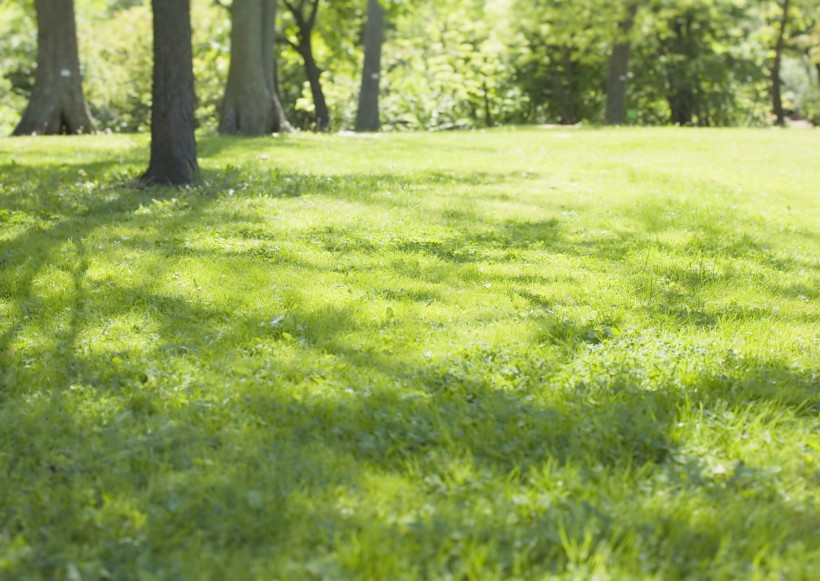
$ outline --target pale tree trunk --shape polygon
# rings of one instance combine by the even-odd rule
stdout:
[[[385,11],[379,0],[368,0],[367,13],[367,20],[365,29],[364,42],[365,55],[355,128],[359,132],[375,132],[380,130],[379,100],[382,46],[384,41]]]
[[[278,132],[290,132],[292,128],[286,119],[276,92],[275,81],[274,31],[276,12],[276,0],[234,0],[232,10],[231,55],[230,70],[223,103],[219,128],[220,133],[256,135]]]
[[[94,126],[83,93],[78,52],[73,0],[35,0],[38,31],[38,53],[34,87],[30,100],[21,120],[12,135],[49,134],[73,134],[94,132]]]
[[[634,3],[628,6],[625,18],[618,23],[618,37],[613,47],[610,59],[606,95],[605,124],[610,125],[622,125],[626,122],[629,63],[632,46],[629,38],[638,8],[638,4]]]
[[[782,10],[775,50],[774,58],[771,69],[771,82],[772,112],[775,117],[775,123],[781,126],[785,125],[785,113],[783,108],[781,92],[782,81],[780,76],[782,57],[785,44],[785,35],[788,22],[788,13],[790,5],[790,0],[783,0],[781,6]]]
[[[194,111],[195,104],[189,0],[152,0],[153,18],[154,66],[153,76],[151,138],[151,156],[149,168],[140,180],[147,184],[167,184],[180,185],[189,183],[196,179],[198,172]]]

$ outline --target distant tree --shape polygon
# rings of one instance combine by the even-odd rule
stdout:
[[[771,84],[772,110],[777,125],[785,125],[785,113],[782,101],[782,94],[781,66],[786,38],[786,32],[789,21],[789,16],[790,0],[781,0],[779,6],[781,10],[773,59],[770,72]]]
[[[283,35],[283,39],[299,54],[303,61],[314,104],[316,117],[316,127],[318,131],[327,131],[330,126],[330,117],[327,102],[321,84],[321,73],[314,54],[312,35],[316,24],[320,0],[283,0],[285,6],[291,14],[296,27],[296,36],[295,40],[290,39]]]
[[[95,130],[83,92],[77,44],[76,26],[73,0],[35,0],[38,34],[38,52],[34,86],[29,103],[12,135],[49,134],[67,134],[88,133]]]
[[[633,1],[626,6],[625,14],[618,24],[618,35],[613,45],[609,63],[606,97],[605,124],[610,125],[622,125],[626,119],[628,79],[629,75],[629,62],[632,46],[630,35],[633,27],[636,14],[639,6],[637,2]]]
[[[292,131],[283,111],[277,92],[275,70],[275,38],[276,0],[234,0],[232,7],[231,56],[230,69],[223,102],[219,127],[220,133],[256,135]]]
[[[384,40],[385,18],[386,12],[379,0],[368,0],[367,15],[364,38],[364,64],[355,127],[357,132],[374,132],[380,130],[379,92],[380,88],[382,47]]]
[[[605,48],[611,40],[617,17],[609,2],[601,0],[516,0],[513,5],[515,9],[515,37],[520,39],[520,56],[515,59],[516,76],[533,110],[528,116],[552,123],[574,124],[584,120],[599,119],[604,107],[602,86],[608,58]]]
[[[151,156],[148,170],[140,180],[147,184],[167,184],[180,185],[192,182],[198,174],[194,111],[195,103],[193,70],[192,65],[192,43],[189,0],[152,0],[153,22],[154,62],[152,98],[151,141]]]

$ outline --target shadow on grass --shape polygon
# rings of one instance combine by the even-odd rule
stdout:
[[[109,284],[90,293],[86,279],[90,252],[84,242],[96,229],[124,220],[169,233],[162,243],[164,257],[191,256],[204,260],[270,260],[265,254],[190,250],[181,234],[202,225],[215,196],[188,194],[184,211],[151,218],[133,216],[140,206],[181,195],[176,190],[119,190],[98,200],[89,194],[84,213],[59,219],[45,229],[30,228],[3,246],[4,294],[11,320],[0,339],[4,457],[6,481],[19,488],[3,490],[1,536],[25,539],[32,550],[19,556],[22,569],[57,576],[83,552],[89,569],[123,578],[139,568],[183,576],[217,554],[215,577],[231,565],[231,551],[257,561],[290,562],[293,575],[350,576],[338,553],[355,540],[361,544],[375,528],[380,539],[361,553],[372,558],[380,547],[395,556],[380,572],[415,571],[420,577],[467,576],[469,546],[484,544],[500,575],[513,575],[516,558],[523,573],[563,573],[575,558],[569,545],[591,534],[593,546],[629,543],[649,553],[647,573],[696,576],[728,552],[749,562],[762,547],[724,545],[727,533],[745,530],[744,513],[768,503],[757,529],[776,530],[778,545],[798,542],[820,526],[816,512],[798,510],[774,493],[766,474],[738,473],[714,479],[692,458],[681,459],[676,427],[685,408],[725,413],[755,405],[814,418],[818,410],[816,374],[751,360],[734,374],[705,377],[695,393],[668,384],[642,390],[627,373],[602,384],[554,385],[554,361],[475,346],[443,361],[423,363],[359,352],[345,345],[344,333],[357,325],[343,305],[299,311],[283,326],[261,316],[241,314],[135,285]],[[599,252],[613,263],[635,249],[634,237],[581,242],[570,237],[558,221],[507,221],[475,235],[462,231],[443,241],[402,239],[390,243],[394,251],[435,256],[446,268],[477,261],[470,249],[540,248],[579,256]],[[683,514],[655,514],[639,500],[652,495],[656,478],[670,479],[679,490],[706,490],[716,505],[732,504],[728,516],[693,522]],[[64,260],[63,247],[71,251],[71,284],[63,301],[71,312],[62,332],[53,316],[25,306],[36,301],[33,283],[40,271]],[[140,353],[132,347],[104,350],[77,343],[83,326],[119,320],[132,312],[150,323],[150,335]],[[352,177],[339,190],[337,181],[308,180],[298,188],[279,181],[290,196],[320,190],[323,195],[354,195],[365,200],[389,178]],[[357,505],[361,514],[351,514],[344,504],[375,494],[367,480],[385,476],[410,483],[404,508]],[[543,335],[545,342],[601,344],[611,339],[597,328],[555,322]],[[426,303],[440,299],[441,293],[372,288],[374,295]],[[38,326],[46,337],[24,357],[12,347],[26,330]],[[622,478],[639,489],[634,498],[607,498],[608,478]],[[524,285],[517,294],[541,309],[551,305]],[[682,273],[675,281],[687,291],[695,291],[704,279]],[[376,254],[381,249],[353,238],[351,248]],[[133,249],[157,249],[156,241],[125,241]],[[338,232],[327,232],[326,250],[343,253],[348,249],[331,243]],[[228,188],[234,178],[214,175],[205,178]],[[468,213],[439,217],[467,221]],[[480,500],[491,510],[477,518]],[[245,219],[220,214],[217,221]],[[316,271],[313,265],[283,262]],[[538,497],[522,503],[521,493]]]

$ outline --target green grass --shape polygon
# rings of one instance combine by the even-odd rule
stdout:
[[[303,135],[273,139],[201,138],[203,183],[190,189],[131,189],[124,184],[147,164],[145,138],[14,139],[0,142],[0,577],[90,579],[630,579],[817,579],[820,572],[820,235],[820,133],[813,131],[686,130],[558,131],[531,129],[472,133],[387,135],[375,138]]]

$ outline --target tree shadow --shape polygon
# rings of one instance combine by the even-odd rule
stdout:
[[[394,321],[361,322],[350,305],[296,303],[281,321],[277,305],[242,313],[139,283],[87,279],[91,251],[85,242],[95,230],[120,221],[161,232],[161,257],[233,262],[260,261],[327,274],[333,270],[276,252],[261,225],[242,225],[262,246],[245,250],[190,249],[183,234],[208,222],[248,222],[227,212],[205,217],[206,211],[236,180],[216,171],[206,189],[184,195],[186,206],[161,215],[135,216],[138,208],[183,197],[178,190],[118,190],[97,199],[89,195],[84,213],[55,220],[46,229],[29,228],[2,246],[3,267],[15,273],[3,290],[14,320],[0,337],[3,458],[8,482],[26,484],[3,495],[0,536],[25,539],[32,550],[18,557],[24,566],[45,576],[59,576],[78,556],[63,546],[76,545],[89,572],[127,578],[140,569],[185,576],[213,558],[213,575],[289,574],[295,578],[347,577],[362,561],[384,559],[384,571],[434,578],[479,575],[467,556],[483,546],[498,576],[559,575],[589,559],[574,549],[583,543],[645,557],[648,575],[687,577],[709,574],[706,566],[724,557],[751,561],[762,548],[752,543],[727,546],[726,537],[749,528],[745,516],[768,504],[754,528],[772,530],[776,551],[805,539],[820,526],[818,514],[781,498],[766,468],[737,465],[717,473],[691,452],[678,424],[695,408],[705,417],[759,408],[761,414],[791,413],[795,418],[817,418],[818,373],[752,360],[700,378],[696,386],[640,381],[641,369],[594,374],[591,381],[562,382],[557,368],[571,368],[591,347],[619,341],[600,324],[550,320],[520,347],[471,345],[439,359],[369,352],[349,343],[348,334],[358,328],[400,326]],[[397,237],[388,247],[407,256],[394,266],[409,279],[420,278],[414,255],[428,255],[443,263],[429,278],[441,286],[404,289],[385,285],[368,289],[375,300],[441,301],[457,266],[480,261],[485,250],[540,249],[550,253],[603,256],[612,266],[642,243],[630,235],[594,240],[573,239],[559,220],[508,220],[471,233],[463,229],[442,240]],[[402,178],[355,176],[327,180],[282,175],[272,179],[270,196],[300,196],[307,192],[374,202],[382,188],[402,185]],[[60,263],[71,271],[62,301],[69,314],[37,312],[35,281],[44,268]],[[666,512],[651,500],[670,480],[677,495],[705,495],[710,508],[727,507],[726,517],[691,518],[671,498]],[[346,231],[347,243],[335,231],[311,232],[328,251],[380,253],[384,248]],[[547,310],[552,303],[527,286],[534,281],[500,273],[495,280],[512,285],[520,299]],[[97,346],[79,340],[84,325],[102,335],[107,330],[142,340]],[[13,347],[23,330],[43,328],[40,344],[23,358]],[[153,234],[120,242],[134,252],[157,251],[157,236]],[[693,292],[704,279],[668,269],[682,289]],[[472,215],[444,210],[435,219],[469,221]],[[397,488],[379,493],[374,479]],[[556,357],[544,344],[567,348]],[[360,557],[340,554],[357,544]]]

